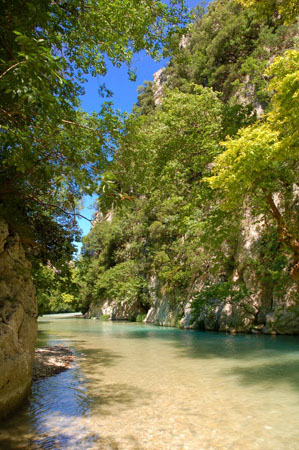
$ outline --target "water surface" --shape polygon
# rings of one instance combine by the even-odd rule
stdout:
[[[0,447],[7,449],[63,449],[168,450],[233,449],[238,450],[299,449],[299,337],[239,335],[234,336],[209,332],[186,331],[140,324],[103,322],[76,318],[56,318],[52,316],[40,319],[38,345],[54,345],[59,343],[70,346],[77,355],[77,362],[71,370],[34,383],[30,402],[24,405],[23,409],[0,429]]]

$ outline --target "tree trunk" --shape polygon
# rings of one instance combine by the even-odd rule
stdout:
[[[292,251],[293,255],[293,259],[292,266],[290,272],[291,277],[294,281],[299,282],[299,243],[298,239],[291,234],[288,230],[284,220],[271,195],[266,195],[267,201],[271,209],[272,216],[276,220],[277,224],[277,228],[279,240],[283,243]]]

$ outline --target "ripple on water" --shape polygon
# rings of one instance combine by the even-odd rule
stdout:
[[[82,450],[88,449],[143,450],[197,450],[201,449],[260,450],[299,450],[299,356],[298,339],[290,337],[244,336],[227,336],[223,334],[185,331],[132,324],[115,324],[75,319],[52,320],[40,324],[44,345],[62,344],[71,346],[77,354],[77,363],[73,368],[54,377],[44,379],[34,383],[30,402],[0,429],[0,448],[7,450],[13,449]]]

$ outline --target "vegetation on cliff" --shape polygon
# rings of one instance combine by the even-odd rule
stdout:
[[[163,74],[163,96],[157,100],[154,83],[147,83],[141,88],[138,103],[125,123],[125,127],[112,161],[102,177],[98,202],[100,214],[90,234],[85,238],[79,269],[81,280],[80,296],[85,310],[92,304],[100,304],[107,300],[136,302],[147,311],[152,304],[151,283],[154,278],[159,296],[167,296],[168,302],[182,312],[187,299],[193,298],[193,313],[199,315],[204,307],[225,299],[231,304],[241,304],[246,298],[249,303],[262,285],[268,296],[268,310],[256,312],[256,323],[263,323],[266,312],[271,312],[271,300],[276,293],[285,291],[289,279],[298,280],[298,124],[295,109],[298,104],[298,59],[295,17],[279,6],[268,12],[267,2],[263,2],[265,9],[246,9],[234,1],[214,0],[205,11],[199,8],[178,53],[172,57]],[[260,228],[252,253],[241,264],[239,256],[244,223],[250,215],[252,223],[259,222]],[[248,272],[256,277],[255,287],[249,287]],[[293,302],[298,303],[298,291],[293,291]]]
[[[288,279],[298,280],[298,118],[296,114],[298,82],[297,22],[297,7],[294,1],[214,0],[206,9],[198,5],[193,12],[193,19],[182,39],[183,27],[189,21],[183,2],[179,0],[166,5],[160,2],[110,2],[73,0],[69,2],[27,2],[20,17],[21,2],[5,2],[1,23],[3,45],[0,52],[1,126],[0,213],[12,231],[19,234],[33,265],[34,279],[41,312],[75,309],[88,310],[90,305],[112,299],[118,302],[137,303],[145,313],[152,304],[151,285],[154,279],[159,293],[180,310],[189,298],[194,298],[194,307],[212,302],[211,291],[218,300],[232,298],[234,303],[255,294],[247,279],[250,271],[267,287],[270,297],[284,289]],[[105,75],[108,59],[117,66],[126,62],[130,78],[135,76],[131,69],[132,55],[142,49],[155,56],[162,50],[171,57],[168,65],[160,74],[160,91],[153,82],[145,82],[132,113],[125,119],[115,112],[111,103],[107,100],[98,113],[88,114],[80,109],[79,96],[83,93],[85,74]],[[78,205],[85,193],[98,192],[99,214],[90,234],[85,238],[81,258],[75,265],[70,263],[74,249],[73,241],[81,238],[75,219],[80,213]],[[254,251],[240,264],[241,243],[244,224],[249,219],[260,223]],[[110,93],[103,85],[100,90],[108,99]]]

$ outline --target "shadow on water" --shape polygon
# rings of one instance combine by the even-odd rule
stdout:
[[[46,332],[42,330],[38,330],[37,338],[36,343],[36,347],[43,346],[47,346],[51,339],[51,337],[49,334],[49,332]]]
[[[107,367],[111,367],[115,365],[120,358],[124,358],[119,354],[112,351],[108,351],[100,348],[94,349],[95,348],[90,349],[86,349],[79,346],[75,345],[75,353],[84,366],[90,369],[98,370],[99,366]]]
[[[226,376],[236,375],[239,383],[246,386],[262,384],[264,389],[272,389],[276,386],[284,384],[299,392],[299,336],[277,336],[244,334],[234,335],[216,332],[204,332],[192,330],[180,330],[168,328],[162,329],[145,328],[140,327],[135,330],[117,334],[121,337],[129,339],[159,339],[171,348],[177,349],[177,358],[188,358],[202,360],[208,360],[217,358],[230,360],[234,368],[222,374]],[[252,362],[251,367],[235,367],[237,361]]]
[[[171,327],[163,327],[151,325],[131,323],[128,325],[121,326],[122,324],[115,322],[112,326],[116,328],[113,333],[113,337],[123,339],[130,339],[137,340],[144,339],[142,340],[151,339],[175,339],[180,337],[180,334],[185,332],[179,329]],[[193,333],[193,331],[188,330],[188,333]]]
[[[246,386],[257,384],[262,384],[264,389],[271,389],[278,384],[287,384],[292,388],[299,392],[299,361],[292,360],[281,363],[278,362],[274,363],[258,364],[253,367],[235,367],[224,374],[227,375],[237,375],[239,383]]]
[[[17,426],[7,438],[1,438],[1,429],[0,432],[0,448],[4,450],[53,450],[72,449],[76,448],[82,450],[88,450],[92,448],[98,448],[98,449],[102,448],[103,441],[100,435],[96,433],[92,433],[86,438],[79,441],[74,440],[72,436],[62,433],[55,434],[55,436],[45,433],[40,434],[37,436],[32,433],[28,433],[28,426],[23,427]],[[116,449],[119,447],[111,447]],[[93,446],[97,444],[97,447]]]
[[[110,436],[106,436],[102,439],[101,444],[102,442],[102,447],[99,447],[99,450],[102,448],[104,449],[115,450],[119,450],[124,448],[123,445],[117,442],[114,437]],[[142,450],[142,448],[135,437],[130,435],[129,434],[126,438],[129,444],[129,448],[132,450]]]
[[[102,384],[104,385],[95,383],[92,388],[88,389],[88,393],[91,399],[91,406],[95,408],[98,412],[100,407],[110,406],[113,405],[118,405],[119,408],[123,407],[127,408],[141,402],[142,405],[146,405],[148,400],[150,400],[153,396],[153,394],[143,389],[124,383]],[[102,409],[100,414],[106,414]],[[113,414],[109,409],[108,415]]]
[[[284,384],[299,392],[299,338],[296,336],[276,336],[254,335],[226,335],[222,333],[211,333],[207,332],[190,334],[183,332],[181,339],[177,341],[170,342],[169,345],[178,349],[178,358],[189,358],[201,360],[205,360],[217,358],[230,360],[233,368],[223,373],[224,376],[236,375],[239,383],[245,386],[258,385],[263,385],[263,389],[273,389],[275,386]],[[248,361],[252,362],[250,367],[242,366],[236,367],[235,365],[238,360],[248,364]]]
[[[87,423],[91,407],[91,401],[87,393],[86,382],[77,367],[74,368],[55,376],[43,379],[33,383],[30,402],[26,402],[16,415],[10,418],[0,426],[0,448],[9,450],[16,449],[26,449],[30,450],[41,449],[72,449],[77,448],[81,450],[95,448],[91,445],[100,439],[99,435],[90,434]]]
[[[84,368],[84,372],[88,374],[87,378],[84,379],[87,387],[88,398],[90,399],[90,407],[97,409],[102,406],[109,406],[115,404],[127,407],[141,401],[144,405],[147,399],[151,398],[152,394],[143,389],[124,383],[119,383],[107,384],[107,380],[100,381],[99,375],[101,375],[100,369],[115,366],[120,358],[124,357],[116,352],[106,350],[99,348],[93,349],[80,348],[80,346],[75,348],[78,355],[78,363]],[[102,410],[100,414],[106,414]]]
[[[59,333],[55,330],[51,331],[38,329],[38,331],[36,343],[35,347],[39,347],[51,345],[56,345],[60,344],[65,345],[71,347],[70,343],[83,344],[87,341],[84,340],[80,340],[75,338],[71,339],[74,336],[66,336],[62,334],[60,336]]]
[[[94,409],[100,412],[103,416],[112,414],[108,407],[112,405],[125,410],[140,402],[144,405],[151,398],[151,394],[145,390],[123,383],[104,384],[97,378],[93,378],[91,371],[89,378],[85,378],[78,366],[74,368],[55,376],[40,380],[33,384],[30,402],[25,403],[23,407],[16,416],[12,417],[0,426],[0,449],[7,450],[23,449],[30,450],[45,449],[49,450],[107,448],[116,450],[120,448],[114,439],[108,436],[104,439],[97,433],[91,432],[88,423]],[[84,355],[93,360],[101,357],[101,364],[112,364],[112,360],[119,357],[100,350],[84,349]],[[131,448],[140,448],[137,441],[129,437]],[[88,361],[91,366],[94,362]]]
[[[259,359],[275,357],[289,353],[297,352],[299,357],[299,337],[284,336],[246,335],[227,335],[223,333],[203,332],[194,332],[194,334],[182,334],[182,338],[169,344],[178,349],[178,357],[197,359],[226,358],[234,360],[246,360],[254,358]]]
[[[139,325],[135,328],[126,327],[115,331],[113,337],[136,340],[158,339],[180,350],[179,356],[183,357],[200,359],[221,358],[231,358],[244,359],[251,358],[253,354],[258,358],[276,356],[280,353],[299,351],[299,336],[279,336],[263,335],[243,334],[233,335],[222,332],[187,330],[165,327],[157,327],[149,325]]]
[[[124,355],[101,348],[90,348],[88,337],[83,329],[76,335],[74,329],[63,329],[59,328],[58,332],[52,329],[39,331],[39,342],[47,345],[60,342],[71,347],[77,356],[77,363],[75,367],[54,377],[38,381],[33,385],[31,401],[19,412],[18,416],[5,423],[0,429],[0,449],[10,450],[19,449],[37,450],[106,448],[117,450],[123,447],[111,436],[101,437],[90,432],[88,422],[95,412],[113,419],[113,410],[119,409],[125,411],[143,405],[151,403],[155,394],[133,385],[122,383],[121,373],[118,383],[102,377],[101,368],[116,366]],[[178,358],[196,359],[202,364],[213,358],[227,359],[228,363],[222,373],[223,377],[234,377],[243,386],[261,385],[263,389],[273,389],[274,385],[285,384],[298,391],[299,387],[299,338],[283,336],[275,337],[268,336],[240,335],[233,336],[222,333],[192,331],[137,325],[119,325],[86,323],[87,332],[98,335],[102,332],[115,338],[135,340],[147,340],[149,344],[156,339]],[[136,450],[141,448],[134,437],[127,435],[128,447]]]

